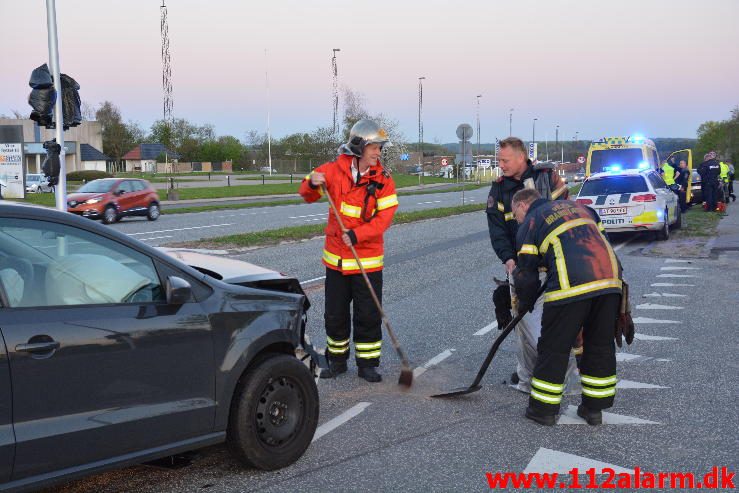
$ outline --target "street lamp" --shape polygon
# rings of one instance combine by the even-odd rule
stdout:
[[[509,111],[509,136],[512,136],[512,114],[514,110],[512,107]]]
[[[422,166],[423,152],[423,135],[422,114],[423,92],[423,85],[422,81],[425,80],[425,77],[418,77],[418,124],[419,160],[418,164]],[[421,173],[422,175],[422,168]]]
[[[332,49],[333,53],[332,62],[332,93],[333,115],[333,137],[338,137],[338,73],[336,53],[340,51],[340,49]]]
[[[480,151],[480,117],[480,99],[482,96],[481,94],[476,96],[477,102],[477,135],[478,159],[479,161]]]
[[[532,143],[535,143],[535,130],[536,122],[538,119],[539,118],[535,118],[533,119],[532,136]]]

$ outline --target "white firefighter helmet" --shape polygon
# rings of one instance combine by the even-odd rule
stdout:
[[[339,150],[340,153],[361,157],[363,150],[367,144],[378,144],[382,146],[391,145],[387,132],[374,121],[367,119],[363,119],[356,122],[350,130],[349,141],[341,146]]]

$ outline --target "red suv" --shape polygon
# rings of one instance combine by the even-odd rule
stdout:
[[[147,181],[140,179],[118,178],[106,178],[91,181],[78,189],[76,193],[69,194],[67,198],[67,210],[72,213],[94,219],[102,219],[103,223],[110,224],[119,220],[125,216],[145,216],[152,222],[160,216],[160,202],[156,191]]]

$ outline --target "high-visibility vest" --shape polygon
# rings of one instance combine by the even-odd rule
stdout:
[[[665,182],[668,186],[675,184],[675,170],[669,163],[664,163],[661,168],[663,172],[663,178]]]
[[[720,162],[721,171],[720,172],[720,178],[722,182],[728,183],[729,181],[729,167],[726,163],[722,162]]]

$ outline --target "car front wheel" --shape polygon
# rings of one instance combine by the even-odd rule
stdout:
[[[291,355],[275,354],[262,361],[259,365],[248,370],[241,379],[233,398],[230,416],[227,442],[230,449],[244,464],[264,470],[274,470],[288,466],[300,458],[310,444],[317,426],[319,411],[318,391],[315,382],[306,366]]]
[[[102,219],[103,223],[108,224],[112,224],[118,220],[118,215],[116,209],[113,205],[109,205],[104,210]]]

